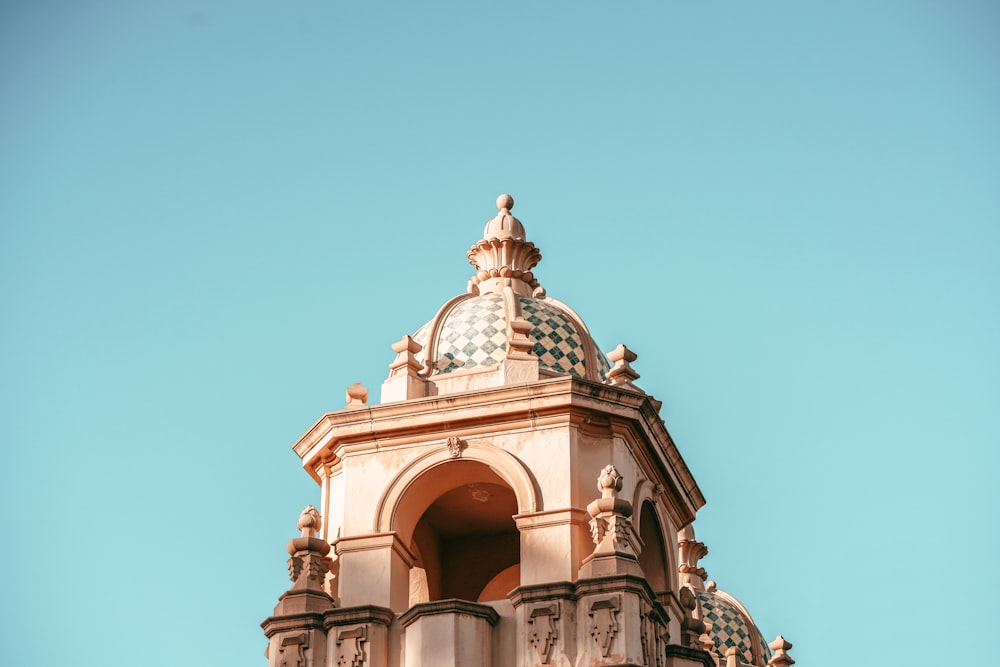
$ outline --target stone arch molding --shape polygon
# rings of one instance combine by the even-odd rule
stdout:
[[[374,533],[402,532],[399,537],[405,541],[411,537],[413,526],[397,526],[397,518],[400,501],[404,499],[415,481],[433,469],[454,462],[477,462],[487,466],[511,487],[516,499],[519,514],[538,512],[542,509],[539,490],[533,476],[526,466],[514,455],[498,447],[480,444],[462,443],[458,457],[446,446],[419,456],[404,467],[391,481],[378,503],[375,515]]]
[[[665,574],[667,582],[671,590],[676,590],[678,584],[677,580],[676,543],[671,540],[672,524],[662,508],[658,498],[657,486],[649,480],[643,478],[636,486],[633,496],[633,523],[636,533],[640,531],[643,511],[647,511],[645,503],[649,503],[661,534],[661,546],[666,559],[665,568]]]

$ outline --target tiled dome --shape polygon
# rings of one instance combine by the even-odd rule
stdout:
[[[507,325],[511,316],[500,293],[460,297],[447,304],[437,316],[418,330],[412,338],[424,348],[417,356],[433,375],[496,365],[505,360],[507,348]],[[522,317],[532,325],[529,335],[541,369],[602,381],[606,380],[610,365],[606,357],[593,343],[579,319],[568,307],[554,299],[516,296]],[[588,347],[596,363],[590,374],[587,369]],[[435,357],[429,362],[424,356],[429,351]],[[433,331],[434,341],[429,340]]]
[[[746,609],[731,595],[710,586],[709,590],[698,590],[697,595],[701,609],[702,619],[708,626],[708,633],[715,645],[716,652],[722,664],[725,664],[725,653],[728,648],[734,646],[739,650],[741,662],[754,665],[765,665],[770,657],[770,650]]]

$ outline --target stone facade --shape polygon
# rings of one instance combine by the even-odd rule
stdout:
[[[714,586],[696,562],[707,552],[690,527],[705,500],[659,415],[660,404],[636,385],[635,354],[622,344],[605,356],[595,345],[584,323],[570,307],[548,296],[531,271],[542,257],[512,213],[513,199],[505,194],[496,200],[499,211],[467,254],[476,271],[465,293],[446,302],[429,322],[391,345],[395,355],[377,405],[368,404],[368,390],[356,384],[347,390],[347,407],[323,415],[293,446],[303,465],[321,489],[320,511],[308,507],[299,519],[300,536],[289,543],[291,586],[264,624],[269,667],[574,666],[738,667],[742,665],[792,664],[782,637],[768,648],[744,607]]]

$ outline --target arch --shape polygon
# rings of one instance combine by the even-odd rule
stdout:
[[[517,509],[520,514],[540,511],[542,507],[539,490],[533,476],[520,460],[502,448],[469,443],[456,457],[445,447],[424,454],[405,466],[390,483],[380,499],[375,514],[374,533],[396,532],[403,544],[409,544],[413,536],[413,531],[426,506],[412,505],[401,507],[400,502],[419,479],[434,468],[457,462],[476,462],[486,465],[512,489],[517,503]],[[451,489],[437,488],[443,492]]]
[[[642,546],[639,556],[640,566],[654,592],[660,594],[676,589],[675,575],[676,571],[674,553],[676,548],[669,538],[669,534],[664,529],[664,525],[669,526],[669,522],[664,520],[656,501],[655,486],[647,480],[643,480],[637,485],[633,498],[636,520],[635,524]]]

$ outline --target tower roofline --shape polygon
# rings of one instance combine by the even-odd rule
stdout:
[[[570,424],[584,431],[597,431],[619,435],[642,463],[651,480],[661,485],[666,506],[679,527],[690,523],[705,499],[659,415],[660,402],[644,394],[570,376],[560,376],[530,384],[505,386],[385,404],[352,406],[325,414],[292,446],[307,472],[320,484],[324,467],[336,467],[345,456],[379,450],[410,447],[440,439],[483,437],[500,432],[531,430]]]

